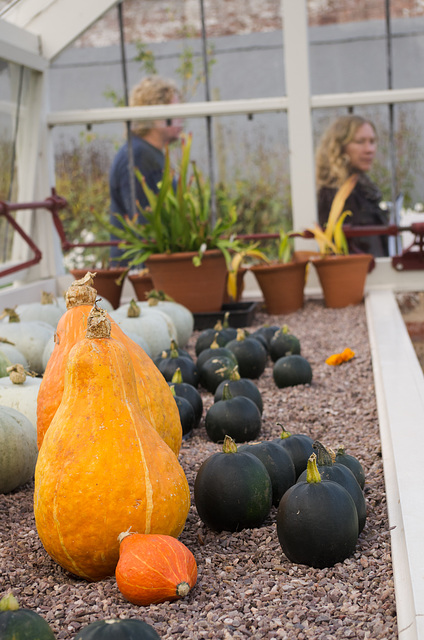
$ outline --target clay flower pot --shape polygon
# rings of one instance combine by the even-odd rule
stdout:
[[[323,290],[325,305],[332,308],[340,308],[361,303],[363,299],[366,277],[373,258],[372,254],[351,254],[347,255],[329,255],[311,261],[315,268]]]
[[[300,259],[285,263],[277,263],[253,265],[251,269],[257,280],[263,294],[266,307],[268,313],[277,315],[291,313],[301,308],[304,302],[304,289],[306,278],[306,268],[308,263],[307,259]]]
[[[163,291],[176,301],[188,308],[192,313],[213,312],[221,309],[223,302],[227,273],[225,258],[220,250],[208,250],[204,252],[200,266],[193,266],[192,258],[198,254],[194,252],[186,252],[167,254],[153,254],[145,261],[151,275],[155,289]]]
[[[138,301],[146,301],[146,294],[150,292],[154,287],[153,281],[150,274],[142,271],[138,273],[129,273],[128,277],[134,289]]]

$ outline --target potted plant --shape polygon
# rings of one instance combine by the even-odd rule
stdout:
[[[189,134],[183,138],[180,163],[175,172],[177,179],[176,190],[173,185],[174,173],[170,165],[169,151],[165,155],[165,166],[158,193],[154,193],[147,185],[143,176],[136,170],[137,177],[141,181],[150,206],[142,211],[147,222],[140,224],[136,219],[117,215],[123,229],[109,228],[122,242],[121,246],[124,250],[121,258],[126,260],[131,268],[143,264],[149,271],[155,289],[163,291],[193,312],[206,312],[220,310],[223,302],[227,273],[233,253],[245,249],[245,245],[232,236],[232,229],[236,220],[236,211],[234,206],[227,208],[215,222],[211,222],[210,197],[210,187],[197,168],[195,162],[189,163],[192,138]],[[189,176],[190,163],[193,170]]]
[[[307,274],[308,258],[298,257],[294,251],[293,238],[294,233],[281,230],[277,247],[277,254],[274,259],[267,257],[267,261],[251,265],[250,269],[253,273],[261,289],[268,313],[277,315],[291,313],[302,307],[304,302],[304,288]]]
[[[364,253],[349,254],[347,241],[343,228],[343,223],[350,212],[344,210],[344,204],[355,186],[359,175],[354,174],[343,183],[335,195],[330,211],[327,224],[324,229],[318,224],[306,230],[305,237],[313,237],[319,246],[319,255],[309,258],[316,269],[323,291],[326,307],[339,308],[344,307],[350,304],[359,304],[363,299],[366,276],[373,261],[373,255]]]

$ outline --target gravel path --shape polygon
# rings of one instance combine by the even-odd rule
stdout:
[[[303,432],[331,447],[343,443],[347,452],[360,458],[366,473],[365,493],[368,512],[367,522],[352,557],[332,568],[316,569],[290,563],[281,551],[276,532],[274,507],[261,528],[233,533],[214,533],[204,526],[192,505],[181,539],[195,555],[199,572],[197,585],[184,600],[139,608],[127,603],[119,593],[114,578],[90,584],[65,573],[45,552],[37,535],[32,509],[32,483],[0,499],[0,595],[12,590],[22,606],[36,610],[48,621],[58,639],[72,639],[80,627],[99,619],[111,617],[140,618],[152,625],[163,639],[180,638],[210,638],[225,640],[240,638],[265,639],[277,638],[327,640],[342,638],[393,640],[398,637],[384,483],[374,385],[364,305],[338,310],[324,308],[321,301],[307,301],[303,309],[289,316],[279,317],[256,313],[254,325],[287,323],[290,329],[301,340],[302,352],[313,368],[312,384],[278,390],[273,382],[271,362],[257,383],[263,395],[264,407],[261,439],[269,439],[280,435],[279,421],[291,432]],[[180,458],[192,490],[197,469],[206,457],[219,450],[220,446],[209,441],[202,423],[191,439],[183,443]],[[341,351],[347,346],[356,351],[355,359],[338,367],[325,365],[327,355]],[[213,402],[211,394],[203,393],[205,409]],[[188,345],[193,350],[196,332]]]

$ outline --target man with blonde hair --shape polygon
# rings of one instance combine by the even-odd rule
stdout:
[[[141,121],[133,122],[131,126],[131,145],[133,166],[137,167],[146,180],[148,187],[154,191],[158,191],[158,184],[162,178],[165,158],[164,151],[167,145],[178,140],[182,131],[182,120],[174,119],[170,121],[164,120]],[[145,221],[137,206],[135,211],[133,204],[132,191],[135,192],[136,203],[142,208],[148,207],[148,202],[141,185],[135,175],[130,175],[129,149],[127,140],[118,151],[114,158],[109,175],[110,203],[110,222],[116,227],[120,226],[115,214],[127,215],[131,217],[137,212],[139,223]],[[180,99],[180,94],[174,81],[155,75],[144,77],[132,90],[129,103],[130,106],[141,106],[178,103]],[[123,251],[112,245],[111,250],[111,258],[117,258]],[[134,180],[134,190],[132,190],[131,180]],[[111,236],[112,241],[118,238]],[[123,261],[117,262],[122,265]]]

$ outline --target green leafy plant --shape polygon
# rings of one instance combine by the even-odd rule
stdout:
[[[336,193],[329,214],[327,223],[324,229],[318,224],[306,230],[308,235],[311,234],[317,243],[319,248],[319,252],[323,255],[333,254],[342,255],[348,253],[348,244],[343,229],[343,224],[346,217],[352,212],[343,210],[344,204],[347,199],[354,188],[358,179],[358,174],[353,174],[342,184]]]
[[[191,135],[187,135],[182,138],[180,162],[175,171],[171,168],[169,150],[166,151],[164,170],[158,193],[149,188],[143,175],[136,168],[136,174],[141,183],[149,203],[148,207],[140,210],[146,220],[146,223],[139,223],[136,216],[131,217],[115,214],[123,228],[117,228],[106,222],[106,228],[123,242],[119,245],[124,251],[120,259],[128,261],[130,266],[135,266],[145,262],[153,254],[188,252],[196,252],[193,262],[196,266],[201,263],[203,252],[209,249],[219,249],[224,254],[227,264],[230,265],[232,252],[253,250],[251,246],[237,239],[231,234],[236,218],[235,208],[231,207],[213,223],[210,208],[211,197],[209,181],[205,180],[194,162],[190,162],[190,154],[192,139]],[[175,190],[173,180],[177,181]]]

